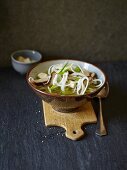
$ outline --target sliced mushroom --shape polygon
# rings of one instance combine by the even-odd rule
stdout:
[[[51,76],[49,76],[45,73],[39,73],[38,76],[39,79],[34,79],[31,77],[30,76],[29,81],[33,82],[31,83],[40,84],[41,83],[45,85],[49,83],[50,79]]]
[[[88,70],[84,69],[83,70],[83,74],[84,72],[85,76],[89,77],[90,76],[90,72]]]
[[[93,71],[90,75],[93,79],[96,75]]]
[[[41,79],[46,78],[48,79],[48,75],[45,73],[42,72],[38,74],[37,77]]]
[[[92,77],[88,77],[90,82],[94,79]]]

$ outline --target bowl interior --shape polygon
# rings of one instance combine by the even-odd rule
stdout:
[[[105,75],[102,70],[92,64],[85,62],[74,60],[53,60],[49,61],[43,62],[39,64],[30,71],[28,75],[28,78],[31,77],[35,78],[38,73],[43,72],[47,72],[48,68],[52,65],[57,64],[65,63],[65,62],[77,64],[82,68],[83,68],[91,72],[95,72],[96,73],[98,78],[102,80],[102,82],[103,82],[101,87],[99,89],[105,84],[106,79]]]
[[[19,63],[23,63],[19,61],[16,59],[20,56],[27,57],[35,61],[32,61],[32,63],[39,61],[42,59],[42,55],[38,52],[33,50],[19,50],[21,51],[17,51],[11,54],[12,61],[13,60],[14,60]]]

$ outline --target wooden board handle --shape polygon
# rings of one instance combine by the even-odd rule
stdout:
[[[80,128],[82,127],[75,128],[77,127],[73,128],[68,127],[64,129],[66,129],[66,130],[65,134],[67,138],[74,140],[78,140],[79,139],[85,135],[84,131]]]

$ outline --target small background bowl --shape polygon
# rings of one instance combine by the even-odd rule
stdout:
[[[55,110],[62,112],[73,112],[73,111],[81,106],[87,102],[89,98],[92,98],[96,96],[104,86],[106,81],[106,79],[105,75],[102,70],[92,64],[80,61],[74,60],[50,60],[52,61],[47,61],[39,64],[31,70],[28,72],[27,77],[27,81],[30,86],[34,91],[37,94],[41,97],[41,99],[50,104],[51,104],[52,108]],[[97,74],[98,78],[102,80],[103,82],[102,86],[95,91],[91,93],[83,95],[77,95],[73,96],[69,95],[67,96],[52,94],[44,92],[41,91],[36,88],[29,80],[30,76],[31,77],[35,78],[38,73],[42,72],[46,72],[51,65],[56,64],[65,63],[65,62],[77,64],[82,68],[84,68],[89,71],[91,72],[95,72]]]
[[[42,56],[39,52],[32,50],[18,50],[20,51],[16,51],[11,54],[11,59],[12,65],[14,69],[15,70],[21,74],[25,74],[26,73],[33,67],[42,60]],[[29,62],[31,63],[26,63],[18,61],[17,58],[20,56],[27,57],[35,61]]]

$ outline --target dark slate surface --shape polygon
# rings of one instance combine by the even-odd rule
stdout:
[[[112,63],[97,63],[106,73],[108,75],[110,84],[110,93],[109,98],[103,101],[103,111],[106,123],[108,126],[108,136],[103,137],[101,138],[95,135],[96,124],[85,126],[87,133],[86,137],[79,141],[74,141],[67,139],[64,135],[64,129],[56,127],[49,128],[45,127],[44,122],[40,98],[34,94],[27,84],[24,76],[22,76],[15,72],[12,68],[0,69],[0,170],[126,170],[127,168],[127,97],[127,62],[114,62]],[[98,112],[98,100],[94,100],[94,105],[95,111]]]

